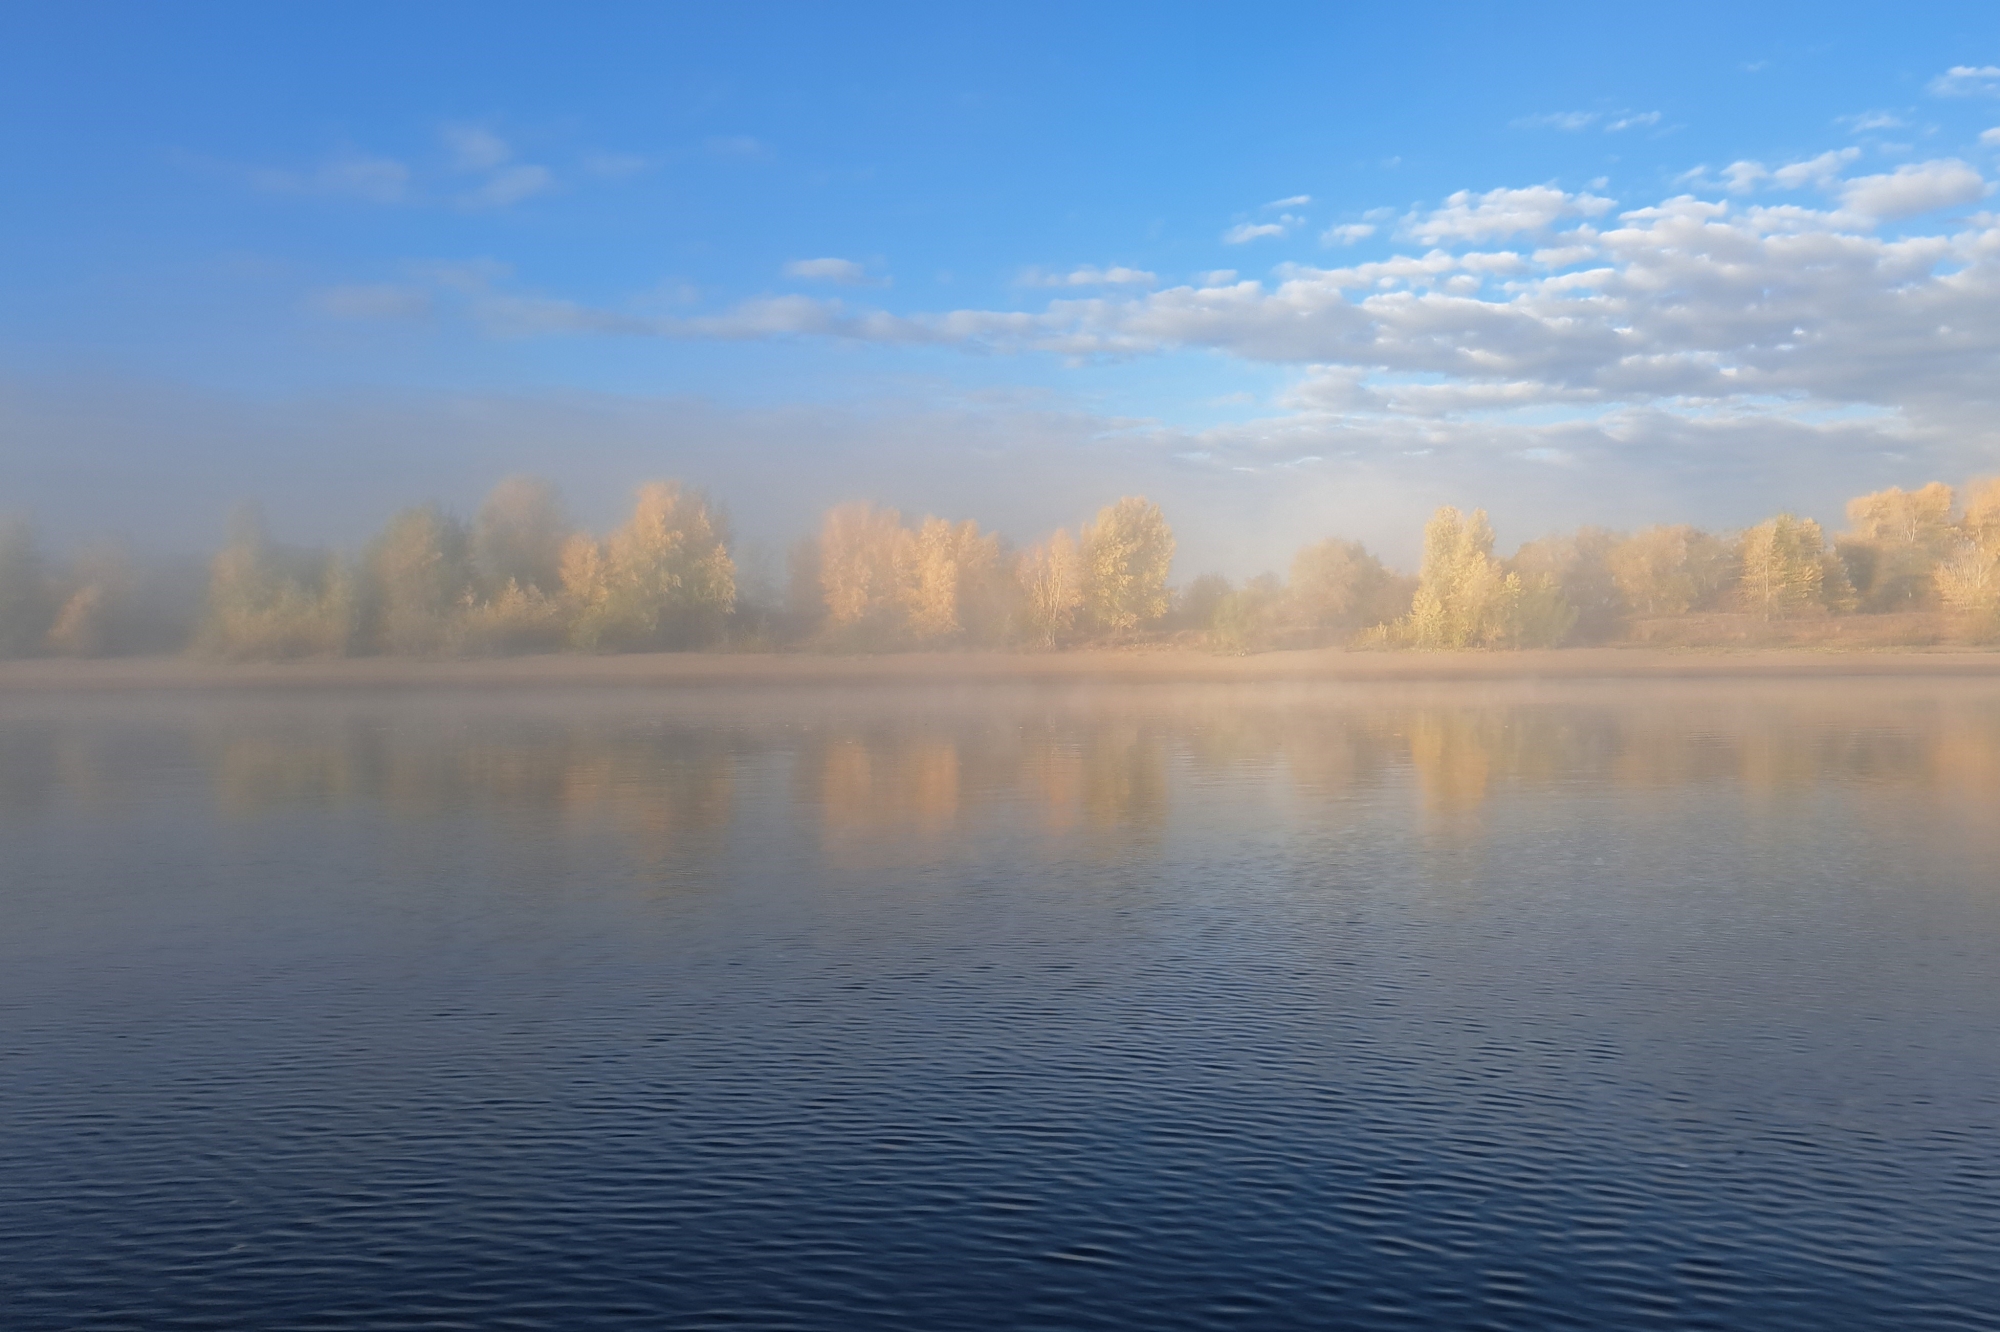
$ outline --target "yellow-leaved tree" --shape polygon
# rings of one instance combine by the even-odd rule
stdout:
[[[354,633],[357,605],[354,581],[344,561],[336,555],[280,547],[270,541],[257,514],[245,509],[234,518],[230,540],[211,562],[205,612],[196,640],[198,648],[217,655],[241,658],[272,658],[344,654],[349,650]]]
[[[1744,532],[1740,548],[1740,588],[1747,609],[1760,613],[1767,619],[1788,618],[1824,609],[1826,571],[1825,546],[1822,530],[1816,521],[1787,513],[1776,516]]]
[[[1020,561],[1018,574],[1024,605],[1025,638],[1039,646],[1054,647],[1074,630],[1084,601],[1082,555],[1078,544],[1068,531],[1059,529],[1043,542],[1027,551]]]
[[[1632,614],[1643,617],[1677,616],[1712,607],[1738,573],[1736,555],[1727,541],[1685,524],[1650,526],[1613,545],[1606,558],[1613,578]]]
[[[863,502],[837,506],[826,513],[820,532],[818,570],[827,630],[837,640],[853,645],[886,646],[898,630],[901,607],[897,559],[904,532],[898,512]]]
[[[1104,508],[1084,531],[1081,543],[1085,608],[1096,630],[1122,635],[1164,617],[1169,605],[1167,580],[1175,548],[1175,539],[1158,505],[1133,495]]]
[[[1835,545],[1861,607],[1873,611],[1915,609],[1934,604],[1938,588],[1933,574],[1950,550],[1957,534],[1952,521],[1953,488],[1936,481],[1911,492],[1895,487],[1853,499],[1846,505],[1850,529]]]
[[[1956,527],[1948,549],[1933,575],[1940,598],[1949,609],[1990,619],[2000,619],[2000,478],[1990,478],[1968,485],[1963,518]]]
[[[1493,557],[1494,534],[1484,510],[1475,510],[1468,518],[1453,506],[1443,506],[1427,522],[1418,588],[1409,614],[1397,624],[1391,638],[1419,648],[1456,649],[1471,647],[1542,647],[1557,644],[1574,624],[1574,615],[1553,580],[1538,574],[1532,586]]]
[[[561,562],[567,529],[559,494],[554,484],[536,477],[510,476],[499,482],[485,499],[470,528],[470,556],[474,594],[454,619],[452,638],[456,650],[479,653],[545,650],[560,646],[566,634],[566,610],[562,598]]]
[[[1310,629],[1337,639],[1348,639],[1360,631],[1395,620],[1409,611],[1416,584],[1406,576],[1392,572],[1359,541],[1328,539],[1300,548],[1291,563],[1288,593],[1291,612]]]
[[[377,651],[419,655],[443,649],[451,638],[455,616],[472,600],[472,576],[465,528],[432,504],[401,511],[392,517],[370,548],[365,559],[364,612],[369,631],[366,637]]]
[[[640,486],[631,518],[601,544],[584,534],[573,535],[563,547],[560,575],[571,612],[570,640],[585,650],[694,647],[718,637],[735,602],[735,567],[728,550],[725,520],[702,495],[669,480]]]
[[[908,634],[920,643],[936,645],[967,637],[982,639],[990,637],[994,628],[991,606],[1002,553],[997,535],[983,534],[971,519],[956,523],[937,517],[926,517],[917,529],[900,532],[894,556],[899,596]]]

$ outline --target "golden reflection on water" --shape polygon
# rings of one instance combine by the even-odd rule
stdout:
[[[1749,809],[1836,782],[1909,789],[1978,815],[2000,797],[2000,686],[1980,682],[1899,684],[1893,682],[1428,690],[1193,688],[846,697],[835,707],[816,695],[635,696],[622,700],[346,700],[262,700],[253,707],[82,700],[0,712],[0,809],[113,802],[152,765],[176,765],[183,789],[205,788],[223,817],[250,820],[297,806],[370,804],[412,821],[465,812],[604,829],[660,850],[728,828],[752,798],[787,800],[832,843],[940,843],[987,819],[1047,837],[1107,832],[1142,843],[1231,792],[1290,796],[1292,809],[1330,811],[1355,794],[1399,803],[1438,827],[1473,821],[1504,795],[1561,786],[1640,793],[1701,786],[1732,790]]]

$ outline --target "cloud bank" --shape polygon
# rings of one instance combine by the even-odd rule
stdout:
[[[440,283],[362,284],[322,293],[316,308],[342,318],[463,318],[497,336],[585,335],[700,340],[813,339],[1062,358],[1075,363],[1148,357],[1200,357],[1279,369],[1285,386],[1247,418],[1198,430],[1156,422],[1117,427],[1146,434],[1182,473],[1263,479],[1265,495],[1321,493],[1335,476],[1433,500],[1503,498],[1553,518],[1558,496],[1575,497],[1574,521],[1694,513],[1714,523],[1746,521],[1779,504],[1831,504],[1860,489],[2000,469],[2000,218],[1983,206],[1991,187],[1978,165],[1949,156],[1859,175],[1851,146],[1780,166],[1736,162],[1715,178],[1691,172],[1692,190],[1644,203],[1545,184],[1457,193],[1383,222],[1339,225],[1321,237],[1326,244],[1372,243],[1378,253],[1343,264],[1280,263],[1261,280],[1222,270],[1179,281],[1116,264],[1025,270],[1017,290],[1053,289],[1018,308],[892,309],[826,295],[771,294],[706,312],[671,315],[597,307],[529,291],[504,272]],[[791,264],[791,276],[853,283],[863,272],[853,261],[820,258]],[[1288,213],[1275,222],[1245,222],[1223,238],[1232,244],[1287,235],[1301,220]],[[1479,477],[1483,494],[1451,489]]]

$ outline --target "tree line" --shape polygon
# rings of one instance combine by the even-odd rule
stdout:
[[[1849,502],[1846,530],[1829,539],[1816,521],[1783,513],[1735,534],[1667,524],[1625,534],[1591,526],[1529,542],[1502,559],[1486,512],[1439,508],[1426,526],[1418,575],[1395,572],[1358,542],[1331,537],[1298,550],[1288,569],[1235,584],[1215,573],[1170,585],[1175,538],[1158,504],[1130,496],[1023,549],[965,519],[915,518],[867,502],[837,506],[790,551],[782,579],[743,577],[724,514],[707,496],[669,480],[639,487],[628,519],[604,536],[574,528],[552,483],[516,476],[499,483],[468,522],[433,504],[399,511],[357,556],[283,545],[246,511],[198,578],[145,569],[117,549],[93,549],[60,564],[45,559],[25,521],[0,524],[0,656],[96,656],[179,649],[238,659],[371,654],[454,655],[560,651],[1042,649],[1147,641],[1189,642],[1224,651],[1335,645],[1433,649],[1548,647],[1621,641],[1641,626],[1706,615],[1778,621],[1903,612],[1950,618],[1972,637],[2000,637],[2000,480],[1880,491]]]

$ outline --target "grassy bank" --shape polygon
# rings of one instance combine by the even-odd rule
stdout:
[[[2000,676],[2000,651],[1917,649],[1832,651],[1791,648],[1728,650],[1624,647],[1511,652],[1416,652],[1282,651],[1235,657],[1173,648],[1048,653],[953,653],[852,656],[797,654],[666,653],[607,656],[554,655],[454,660],[383,657],[242,663],[175,657],[0,662],[0,691],[570,687],[972,683],[1382,681],[1932,677]]]

